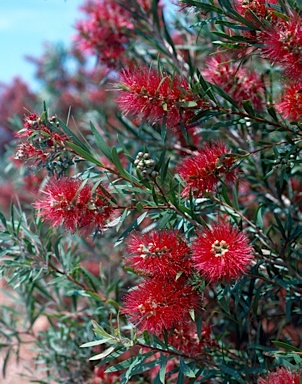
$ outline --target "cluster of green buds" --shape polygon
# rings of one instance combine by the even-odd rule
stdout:
[[[296,156],[292,154],[288,157],[290,158],[281,158],[274,160],[273,167],[273,169],[279,169],[277,168],[285,169],[289,169],[293,168],[295,164],[294,160],[296,159]]]
[[[46,168],[51,176],[56,174],[60,176],[71,166],[75,164],[76,162],[74,157],[70,158],[68,156],[64,157],[61,156],[52,160],[49,159],[46,164]]]
[[[155,169],[155,165],[156,165],[155,161],[152,159],[148,153],[139,152],[134,162],[134,164],[139,172],[141,173],[142,177],[149,179],[155,178],[158,174],[158,173]]]

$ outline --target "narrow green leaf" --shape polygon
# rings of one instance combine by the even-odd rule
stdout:
[[[58,119],[60,125],[65,133],[74,143],[85,151],[88,152],[88,150],[84,144],[82,142],[69,128],[62,120]]]
[[[11,201],[10,208],[11,221],[12,231],[15,232],[15,228],[14,213],[14,205],[13,201]]]
[[[212,91],[212,85],[205,81],[202,75],[198,69],[196,69],[196,71],[198,78],[200,84],[203,90],[205,95],[207,95],[210,99],[216,103],[216,99]],[[206,112],[205,110],[204,112]],[[192,120],[193,122],[193,119]]]
[[[255,117],[256,114],[255,113],[252,103],[251,104],[250,100],[243,100],[242,103],[242,105],[244,109],[250,116]]]
[[[161,139],[163,143],[165,142],[167,131],[166,119],[164,119],[162,124],[161,127]]]
[[[143,332],[143,336],[144,340],[147,345],[150,345],[150,336],[148,332],[149,331],[144,330]]]
[[[117,372],[121,370],[123,370],[128,369],[131,365],[136,359],[136,357],[132,357],[128,359],[122,361],[117,364],[106,369],[106,373]]]
[[[90,123],[90,127],[95,139],[95,141],[98,147],[105,156],[111,161],[112,161],[112,158],[110,150],[99,132],[95,127],[91,121]]]
[[[274,120],[274,121],[279,122],[278,117],[274,108],[275,107],[271,107],[267,108],[267,110],[270,115]]]
[[[132,177],[124,168],[121,163],[118,154],[117,150],[114,146],[111,151],[112,161],[120,174],[122,177],[130,181]]]
[[[168,359],[168,358],[161,353],[160,356],[160,365],[159,378],[161,383],[164,384],[165,382],[166,367]]]
[[[185,382],[185,378],[184,374],[180,371],[178,374],[177,383],[175,384],[184,384]]]
[[[256,349],[264,351],[272,352],[276,352],[276,348],[269,347],[258,344],[254,344],[246,347],[248,348],[246,349]]]
[[[97,340],[85,343],[79,346],[82,348],[91,347],[99,345],[112,341],[112,338],[106,338],[108,339]]]
[[[147,215],[148,213],[147,211],[145,212],[132,222],[132,224],[120,235],[115,244],[115,246],[116,246],[123,242],[125,237],[133,230],[137,228]]]
[[[152,16],[155,24],[158,30],[162,29],[161,28],[161,23],[159,19],[159,10],[158,6],[159,0],[152,0],[151,10],[152,12]]]
[[[152,186],[152,196],[154,201],[156,205],[159,205],[159,203],[156,192],[154,186]]]
[[[162,185],[164,183],[165,183],[168,171],[170,160],[170,158],[169,158],[161,169],[160,173],[160,177]]]
[[[237,104],[235,100],[228,95],[223,89],[215,85],[212,85],[212,89],[216,94],[220,96],[227,101],[234,107],[238,110],[239,110],[238,104]]]
[[[154,170],[158,172],[164,164],[164,161],[166,152],[166,148],[164,148],[156,165],[154,168]]]
[[[107,338],[111,338],[112,336],[105,331],[96,321],[92,320],[93,330],[95,333],[103,337]]]
[[[224,14],[224,12],[222,9],[215,6],[211,4],[206,3],[192,0],[186,0],[187,5],[188,4],[204,10],[210,12],[214,12],[220,14]]]
[[[162,13],[163,27],[163,29],[164,35],[167,41],[171,47],[173,52],[174,56],[177,57],[177,53],[175,48],[173,40],[170,35],[168,28],[167,28],[164,16],[164,13]]]
[[[7,365],[12,351],[12,350],[11,346],[6,352],[6,354],[4,360],[2,364],[2,375],[4,379],[6,376]]]
[[[0,212],[0,219],[4,227],[7,228],[7,225],[6,220],[3,214]]]
[[[192,370],[185,362],[181,357],[180,359],[180,369],[183,374],[188,377],[194,378],[195,376],[195,374]]]
[[[285,349],[287,351],[292,351],[301,353],[302,351],[302,349],[300,349],[296,347],[292,346],[292,345],[285,342],[278,341],[274,340],[272,340],[272,343],[278,347],[281,348]]]
[[[216,35],[225,39],[225,40],[237,42],[249,42],[249,39],[243,36],[239,35],[234,35],[232,36],[222,32],[216,31],[211,32],[215,35]]]
[[[97,364],[100,366],[108,363],[114,360],[119,357],[129,349],[123,346],[117,346],[115,350],[109,355]]]
[[[257,210],[255,214],[255,222],[257,226],[261,229],[263,229],[264,225],[262,217],[262,208],[260,205],[257,209]]]
[[[113,346],[111,347],[108,348],[108,349],[101,353],[94,356],[89,359],[90,361],[99,360],[100,360],[109,355],[114,351],[115,347]]]
[[[117,139],[124,153],[130,161],[134,161],[134,159],[131,155],[129,151],[125,145],[124,143],[124,139],[119,135],[117,135]]]
[[[72,142],[67,141],[66,144],[72,149],[79,155],[86,160],[91,162],[101,167],[103,166],[103,164],[92,156],[92,155],[81,147],[77,145]]]
[[[215,22],[217,23],[220,19],[221,21],[221,16],[214,16],[216,17],[209,18],[205,20],[200,21],[194,24],[190,25],[190,28],[193,28],[202,27],[208,24]],[[190,49],[190,46],[189,47]]]
[[[106,303],[109,304],[115,308],[115,309],[120,310],[120,305],[116,301],[112,299],[110,299],[106,300]]]
[[[128,374],[128,378],[132,377],[135,375],[141,374],[141,373],[149,370],[159,365],[159,360],[157,359],[143,364],[140,363],[142,362],[137,363],[132,367],[131,368],[131,372],[129,368],[129,370],[130,374]],[[152,352],[152,355],[154,355],[154,352]],[[120,383],[122,384],[122,382]]]
[[[281,221],[276,213],[274,213],[274,216],[277,223],[277,226],[281,233],[283,238],[286,239],[286,233]]]
[[[222,188],[221,194],[224,200],[228,205],[232,207],[232,203],[227,193],[227,190],[225,185],[223,185]]]
[[[218,367],[220,370],[226,373],[232,377],[234,379],[241,384],[246,384],[246,381],[242,379],[241,375],[236,371],[233,369],[222,364],[219,364]]]

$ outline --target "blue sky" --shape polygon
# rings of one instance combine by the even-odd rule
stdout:
[[[79,6],[83,4],[85,0],[0,0],[0,46],[2,54],[0,61],[0,82],[9,83],[14,76],[19,76],[35,89],[36,85],[33,80],[35,66],[24,59],[25,54],[39,58],[43,52],[43,44],[48,41],[51,42],[63,42],[67,44],[75,32],[73,28],[76,20],[80,18],[81,14]]]

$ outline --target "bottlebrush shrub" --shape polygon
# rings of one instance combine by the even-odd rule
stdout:
[[[301,258],[301,162],[302,140],[300,99],[299,48],[301,9],[290,1],[178,1],[179,8],[156,1],[94,1],[84,2],[84,19],[77,22],[78,37],[70,49],[49,52],[37,61],[38,76],[47,89],[45,107],[38,105],[25,113],[23,126],[16,117],[7,121],[17,132],[16,141],[2,149],[0,177],[8,181],[0,198],[4,213],[0,215],[0,269],[4,291],[9,297],[1,307],[1,347],[5,372],[15,351],[18,356],[22,343],[31,339],[35,365],[29,375],[32,381],[44,383],[159,383],[176,384],[211,383],[282,383],[298,381],[302,363],[301,328],[302,263]],[[32,198],[23,199],[29,191],[26,182],[19,190],[15,206],[8,201],[24,176],[31,174],[28,183],[34,183]],[[95,67],[89,71],[85,48],[99,56]],[[66,57],[76,61],[77,66],[62,65]],[[64,112],[69,99],[73,104],[68,116]]]

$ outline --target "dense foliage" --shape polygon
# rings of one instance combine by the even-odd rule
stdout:
[[[20,78],[2,87],[0,103],[2,184],[1,188],[0,269],[4,290],[10,301],[1,305],[1,352],[4,356],[3,375],[9,362],[30,339],[36,360],[27,376],[35,383],[217,383],[300,384],[302,364],[302,250],[301,246],[302,224],[302,106],[302,9],[291,0],[203,0],[181,0],[176,4],[154,0],[87,0],[82,9],[82,19],[76,23],[74,40],[70,48],[48,45],[41,59],[32,58],[42,90],[34,94]],[[43,318],[43,326],[36,327]]]

